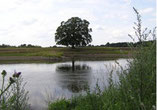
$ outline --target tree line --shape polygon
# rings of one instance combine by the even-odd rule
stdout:
[[[135,43],[131,42],[123,42],[113,43],[109,43],[109,42],[105,44],[107,45],[101,45],[99,46],[112,47],[130,47],[131,46],[136,47],[142,44],[142,45],[147,47],[150,43],[153,43],[153,40],[150,40],[150,41],[136,42]]]
[[[6,44],[2,44],[1,43],[0,48],[41,48],[41,46],[29,44],[22,44],[18,46],[14,46]]]
[[[131,46],[136,47],[142,43],[143,45],[147,47],[150,43],[153,43],[153,40],[149,40],[151,41],[136,42],[135,43],[131,42],[124,42],[110,43],[108,42],[105,44],[98,45],[94,45],[88,44],[87,47],[130,47]],[[13,46],[5,44],[1,44],[3,45],[0,45],[0,48],[42,48],[42,46],[35,45],[29,44],[22,44],[18,46]],[[56,48],[59,46],[54,45],[56,46],[49,46],[52,48]],[[83,46],[78,46],[81,47],[85,47]]]

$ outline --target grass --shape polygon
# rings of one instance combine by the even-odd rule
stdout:
[[[72,59],[79,60],[104,60],[122,58],[128,58],[128,56],[131,56],[131,49],[129,48],[123,48],[113,47],[115,48],[107,47],[81,47],[74,49],[72,49],[67,47],[63,47],[61,48],[0,48],[0,63],[22,63],[29,62],[27,63],[45,62],[43,63],[52,62],[67,61]]]
[[[73,49],[64,47],[65,48],[0,48],[0,56],[43,56],[47,57],[49,56],[54,57],[58,57],[65,56],[71,54],[127,54],[131,51],[130,50],[129,48],[116,48],[104,47],[106,48],[98,47],[86,47]]]
[[[56,57],[60,57],[62,54],[63,53],[59,51],[55,51],[55,49],[47,48],[0,48],[0,56],[45,56],[46,57],[50,56],[54,57],[52,56]]]
[[[80,47],[75,49],[67,48],[69,47],[64,47],[62,48],[0,48],[0,63],[26,63],[24,62],[31,63],[35,63],[40,62],[47,63],[51,62],[51,63],[55,62],[64,61],[68,61],[72,59],[79,60],[108,60],[120,58],[127,58],[132,55],[131,52],[132,52],[130,48],[123,48],[113,47],[115,48],[107,47]]]

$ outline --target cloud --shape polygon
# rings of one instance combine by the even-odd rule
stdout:
[[[154,9],[152,8],[146,8],[139,11],[141,14],[147,14],[153,12]]]
[[[100,30],[104,30],[104,28],[102,27],[98,27],[95,29]]]
[[[122,0],[126,3],[129,4],[131,4],[131,0]]]
[[[103,42],[108,42],[127,41],[127,34],[130,33],[129,27],[132,28],[133,21],[132,20],[133,15],[132,12],[133,12],[131,4],[131,0],[75,0],[0,0],[0,14],[1,12],[0,19],[0,44],[4,43],[12,45],[19,45],[25,43],[31,43],[36,45],[49,46],[55,44],[54,37],[55,32],[56,28],[60,25],[61,21],[65,21],[73,16],[77,16],[90,22],[90,26],[93,30],[92,34],[93,40],[93,44],[103,44]],[[149,8],[142,7],[143,9],[141,13],[146,14],[154,12],[154,8],[152,5],[148,5]],[[156,17],[152,15],[152,18],[149,17],[145,19],[153,19]],[[147,4],[142,4],[145,5]],[[148,22],[151,23],[153,22]]]
[[[123,20],[128,19],[129,16],[127,14],[125,15],[126,14],[114,13],[116,14],[110,13],[112,14],[108,14],[104,15],[104,18],[109,19],[125,19]]]
[[[39,20],[35,19],[30,19],[32,20],[26,20],[21,23],[24,25],[31,25],[37,22]]]

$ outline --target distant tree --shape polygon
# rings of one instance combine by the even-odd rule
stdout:
[[[110,45],[110,43],[108,41],[105,46],[109,47]]]
[[[54,44],[53,48],[57,48],[56,44],[55,46]]]
[[[105,45],[103,44],[101,44],[100,47],[105,47]]]
[[[128,47],[132,46],[136,47],[140,45],[141,45],[141,41],[137,42],[133,42],[135,43],[131,42],[125,42],[111,43],[108,42],[108,44],[107,42],[105,46],[108,47]],[[147,47],[147,45],[148,47],[150,43],[153,43],[153,40],[149,40],[151,41],[142,41],[143,46]]]
[[[11,48],[15,48],[17,46],[6,45],[8,44],[2,44],[1,46],[0,44],[0,48],[9,48],[7,47]]]
[[[89,44],[88,47],[91,47],[93,45]]]
[[[36,47],[30,44],[28,44],[27,47]]]
[[[26,47],[28,45],[24,44],[22,44],[18,47]]]
[[[22,44],[17,47],[22,48],[41,48],[41,46],[29,44],[28,45],[26,44]]]
[[[62,21],[60,26],[57,29],[55,34],[55,38],[56,44],[68,46],[72,46],[72,48],[75,48],[77,46],[85,46],[91,42],[92,40],[92,38],[90,34],[88,33],[92,32],[92,29],[88,27],[90,23],[86,20],[82,20],[81,18],[77,17],[73,17],[69,19],[66,22]]]

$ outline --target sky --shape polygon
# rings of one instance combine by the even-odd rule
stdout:
[[[151,29],[156,26],[156,0],[0,0],[0,45],[3,44],[15,45],[16,46],[22,44],[26,44],[39,45],[44,47],[51,46],[55,46],[55,33],[57,28],[62,21],[66,21],[72,17],[80,17],[81,19],[85,19],[90,22],[89,27],[94,31],[90,33],[92,36],[93,41],[90,43],[93,45],[98,45],[105,44],[108,42],[112,43],[115,42],[129,42],[133,40],[127,35],[130,34],[134,35],[133,25],[136,20],[136,16],[134,12],[132,7],[135,7],[140,13],[142,17],[142,26]]]

